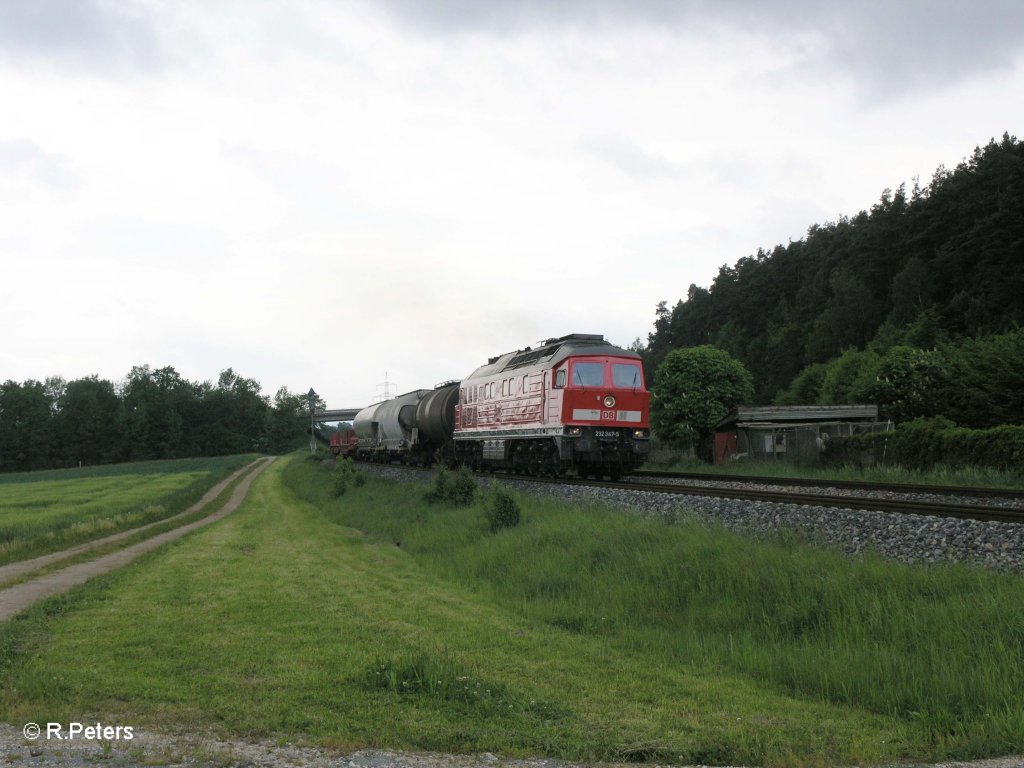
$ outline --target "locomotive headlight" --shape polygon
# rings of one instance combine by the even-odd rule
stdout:
[[[648,430],[644,429],[636,429],[633,434],[634,438],[648,438],[649,434]]]
[[[566,434],[570,436],[579,436],[582,432],[581,427],[577,426],[571,426],[566,428]]]
[[[616,403],[616,398],[612,395],[606,395],[603,400],[604,407],[610,409],[614,407]]]

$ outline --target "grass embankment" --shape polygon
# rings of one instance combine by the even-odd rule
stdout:
[[[951,569],[918,570],[875,563],[859,565],[791,543],[757,544],[720,532],[531,500],[525,501],[521,526],[491,535],[479,507],[460,510],[424,506],[421,488],[372,480],[333,500],[328,472],[295,458],[272,466],[253,486],[248,503],[227,519],[62,600],[52,601],[0,629],[0,716],[13,722],[99,718],[137,726],[305,741],[322,745],[485,751],[591,759],[760,764],[830,764],[1011,752],[1023,745],[1021,579]]]
[[[724,478],[733,475],[754,476],[770,478],[803,478],[826,481],[831,480],[862,482],[895,483],[1024,489],[1024,474],[987,467],[947,467],[939,465],[923,472],[894,465],[820,467],[798,466],[782,461],[743,460],[719,465],[712,465],[693,459],[678,459],[661,452],[657,459],[644,465],[643,470],[721,474]]]
[[[495,603],[514,609],[532,622],[561,627],[584,636],[610,638],[625,652],[644,655],[652,667],[664,668],[683,663],[750,676],[791,695],[862,708],[904,724],[911,751],[923,756],[998,754],[1024,750],[1024,579],[960,567],[913,567],[871,559],[856,562],[783,536],[774,542],[757,542],[695,524],[668,525],[609,510],[585,509],[531,498],[522,527],[498,536],[488,535],[479,509],[425,511],[416,494],[398,491],[383,503],[329,502],[312,476],[298,482],[299,468],[292,468],[293,485],[330,511],[332,519],[398,541],[433,573],[477,589]]]
[[[254,455],[136,463],[89,468],[0,475],[0,564],[26,559],[168,517],[182,511],[200,499],[206,491],[229,474],[254,459]]]

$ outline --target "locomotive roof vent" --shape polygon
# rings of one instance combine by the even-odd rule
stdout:
[[[548,347],[543,347],[536,350],[530,350],[530,348],[515,355],[507,364],[506,369],[522,366],[553,354],[554,350]]]
[[[597,334],[569,334],[559,338],[550,338],[541,343],[545,346],[559,344],[568,341],[602,343],[605,341],[603,335]]]

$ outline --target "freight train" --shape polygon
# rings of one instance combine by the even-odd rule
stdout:
[[[639,355],[607,343],[601,335],[573,334],[542,342],[537,346],[494,357],[460,381],[450,381],[431,389],[416,390],[367,407],[354,416],[355,456],[365,460],[426,465],[436,462],[482,469],[502,469],[522,474],[558,476],[570,472],[583,476],[609,476],[615,479],[643,463],[649,451],[649,399]]]
[[[345,458],[351,458],[355,456],[358,446],[358,439],[353,429],[340,429],[332,434],[329,441],[329,449],[334,456],[339,456]]]

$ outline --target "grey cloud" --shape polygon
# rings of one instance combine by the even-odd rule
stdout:
[[[835,14],[830,28],[831,46],[828,55],[833,67],[850,69],[880,92],[897,91],[915,87],[926,87],[959,80],[978,72],[1010,68],[1024,47],[1024,4],[1017,1],[989,0],[987,2],[965,3],[956,2],[867,4],[848,16]]]
[[[18,175],[25,176],[48,186],[67,189],[77,185],[77,178],[70,164],[64,157],[48,152],[38,145],[26,139],[0,140],[0,171],[6,175]]]
[[[758,0],[490,0],[439,0],[427,4],[416,0],[383,0],[393,14],[407,24],[429,34],[444,35],[478,33],[500,35],[578,27],[613,29],[630,25],[699,33],[710,27],[734,28],[769,36],[783,48],[799,34],[818,34],[825,47],[802,64],[808,73],[827,72],[850,73],[870,96],[882,98],[916,88],[938,87],[988,70],[1011,67],[1024,48],[1024,4],[1017,0],[980,0],[971,4],[957,0],[786,0],[768,3]]]
[[[162,53],[153,20],[144,6],[134,3],[97,0],[3,0],[0,4],[0,57],[20,63],[29,60],[56,65],[80,67],[87,70],[130,69],[152,71],[161,68]]]

